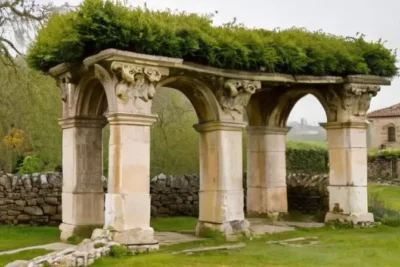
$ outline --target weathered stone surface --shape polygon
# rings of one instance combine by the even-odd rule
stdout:
[[[45,203],[52,205],[58,205],[60,204],[58,198],[56,197],[45,197],[44,200]]]
[[[43,211],[39,207],[33,206],[31,207],[25,207],[24,210],[25,213],[31,215],[43,215]]]
[[[56,206],[44,205],[42,207],[44,214],[49,215],[55,215],[57,212],[57,208]]]

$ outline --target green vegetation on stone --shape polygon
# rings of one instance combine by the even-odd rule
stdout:
[[[213,26],[212,15],[202,15],[164,11],[152,11],[146,8],[130,7],[121,2],[98,0],[85,0],[77,9],[63,14],[55,13],[38,33],[37,38],[29,50],[28,61],[32,67],[46,71],[51,67],[64,62],[75,62],[108,48],[113,48],[147,54],[181,58],[187,61],[226,69],[249,70],[295,74],[329,75],[368,74],[391,77],[397,74],[395,51],[385,48],[382,40],[375,42],[368,42],[363,35],[358,35],[354,38],[329,34],[322,31],[312,32],[299,28],[280,30],[250,29],[233,21],[217,27]]]

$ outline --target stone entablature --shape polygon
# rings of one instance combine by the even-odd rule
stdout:
[[[242,132],[246,125],[244,118],[247,114],[249,139],[248,154],[248,183],[252,189],[247,192],[249,202],[248,209],[254,214],[288,211],[285,158],[285,132],[287,119],[293,107],[299,99],[307,94],[313,94],[321,103],[326,113],[330,161],[329,212],[326,220],[349,218],[355,222],[374,219],[367,209],[366,113],[372,97],[378,93],[381,85],[390,85],[390,79],[374,76],[350,75],[345,77],[292,75],[226,70],[187,63],[180,59],[152,56],[111,49],[107,49],[75,65],[61,64],[51,69],[49,73],[59,81],[63,103],[63,121],[76,121],[74,128],[63,128],[63,167],[69,177],[63,188],[63,214],[62,239],[66,238],[85,225],[101,225],[114,231],[114,240],[127,245],[154,245],[153,230],[150,226],[150,127],[156,118],[151,112],[152,100],[163,86],[174,88],[185,94],[195,108],[199,122],[195,127],[200,136],[200,182],[198,235],[204,227],[222,231],[229,238],[239,232],[248,233],[248,224],[242,208],[244,199],[242,170]],[[101,128],[78,124],[83,118],[95,118],[106,119],[110,122],[109,164],[109,191],[106,196],[105,213],[102,193],[89,188],[101,171]],[[89,214],[84,203],[91,206]]]

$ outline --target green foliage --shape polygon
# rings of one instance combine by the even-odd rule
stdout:
[[[382,150],[377,151],[375,150],[369,151],[368,156],[372,158],[399,158],[400,156],[400,149],[384,149]]]
[[[286,164],[287,170],[291,172],[314,173],[325,173],[329,171],[328,162],[329,164],[328,152],[325,143],[318,143],[296,142],[290,141],[287,142],[286,155]]]
[[[157,96],[154,100],[153,105],[153,113],[158,114],[158,121],[152,125],[151,132],[151,177],[161,173],[178,175],[198,173],[199,169],[199,143],[198,134],[193,128],[193,124],[197,123],[197,117],[192,105],[184,95],[176,90],[164,88],[160,88],[157,92]]]
[[[115,245],[110,247],[110,256],[116,258],[121,258],[133,255],[132,251],[127,248],[128,247],[122,246],[117,246]]]
[[[281,30],[249,29],[233,21],[217,27],[213,26],[212,15],[201,15],[164,11],[151,11],[146,8],[128,7],[122,3],[109,0],[85,0],[76,10],[63,14],[55,13],[39,32],[36,40],[29,50],[28,59],[31,66],[37,69],[46,70],[61,62],[75,62],[108,48],[113,48],[141,53],[180,58],[186,61],[222,68],[244,70],[258,70],[263,69],[268,72],[275,72],[295,74],[334,75],[359,74],[370,74],[391,77],[397,74],[395,51],[385,49],[383,41],[367,42],[362,34],[352,38],[337,36],[320,31],[314,32],[299,28]]]
[[[21,167],[18,172],[20,174],[29,174],[39,172],[42,170],[42,165],[43,165],[40,159],[36,156],[29,156],[25,157]]]
[[[10,172],[21,166],[21,160],[28,156],[34,155],[41,160],[41,171],[47,171],[54,170],[55,166],[59,165],[61,161],[61,130],[57,121],[61,116],[61,102],[59,96],[59,88],[57,88],[53,79],[38,72],[27,68],[25,62],[21,59],[17,59],[15,68],[11,66],[5,61],[0,60],[0,161],[0,170]],[[19,160],[19,166],[16,166]]]

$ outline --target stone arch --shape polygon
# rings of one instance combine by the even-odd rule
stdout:
[[[212,91],[202,82],[197,79],[184,76],[177,76],[173,77],[170,77],[163,80],[157,84],[157,88],[166,87],[170,88],[175,89],[183,93],[189,100],[193,106],[196,112],[199,122],[202,123],[212,121],[218,121],[220,118],[220,112],[218,103],[216,98]]]
[[[112,100],[112,92],[110,92],[110,86],[99,78],[98,71],[92,68],[91,67],[84,75],[80,80],[75,90],[76,94],[73,101],[73,114],[76,116],[86,116],[99,117],[103,116],[106,111],[110,110],[110,107],[114,107]],[[103,68],[100,66],[95,66],[95,68]],[[104,70],[108,74],[108,73]]]
[[[284,93],[279,97],[277,102],[269,117],[266,121],[267,125],[281,127],[285,127],[289,116],[296,103],[305,96],[310,94],[314,96],[319,102],[323,108],[325,112],[328,122],[330,119],[329,104],[325,97],[325,95],[318,90],[311,88],[305,89],[297,89],[289,90],[285,93]]]

